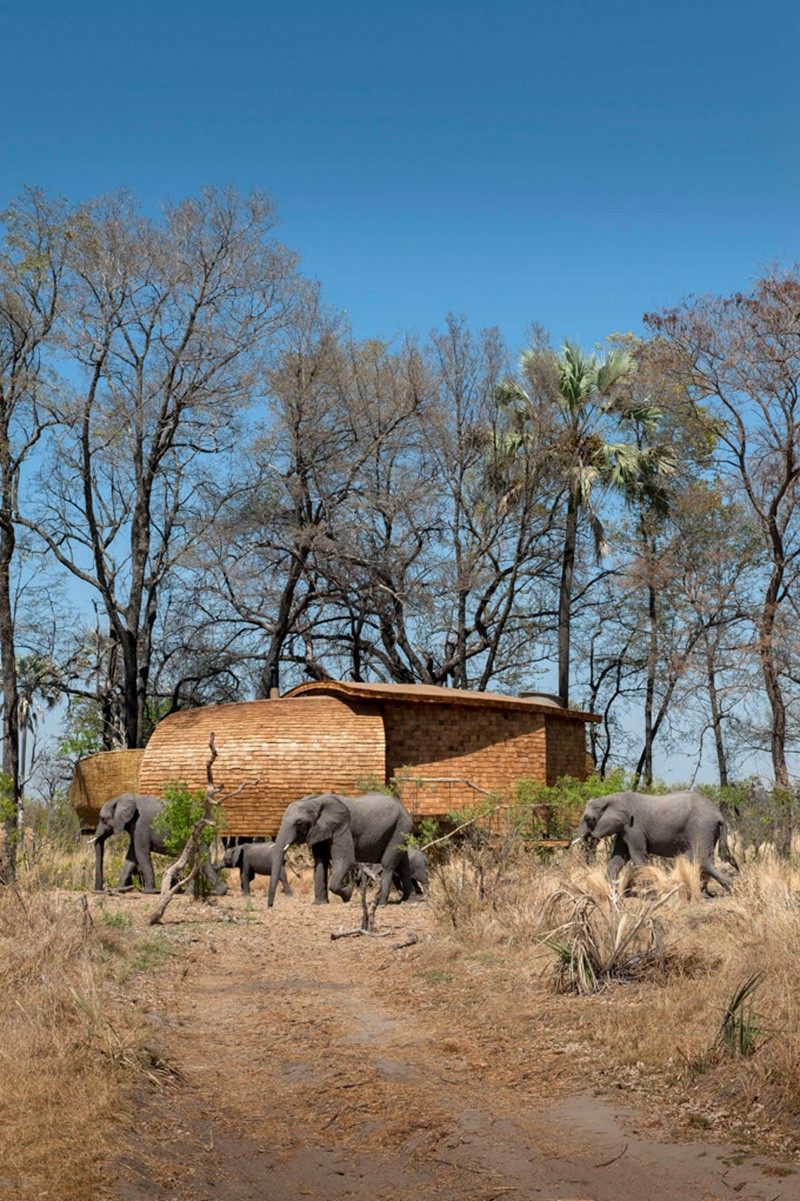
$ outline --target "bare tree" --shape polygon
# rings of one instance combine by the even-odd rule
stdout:
[[[800,273],[776,271],[759,279],[748,293],[725,298],[709,298],[646,317],[663,351],[662,370],[685,386],[696,419],[714,432],[718,440],[716,463],[750,513],[760,535],[765,562],[751,611],[765,692],[770,712],[769,746],[775,781],[788,788],[786,688],[791,684],[784,648],[790,619],[790,601],[800,578],[800,523],[798,519],[798,483],[800,464]]]
[[[17,515],[22,473],[48,424],[48,418],[42,406],[42,392],[47,378],[44,349],[52,335],[59,308],[66,250],[70,234],[69,212],[37,191],[28,191],[4,213],[5,241],[0,258],[0,660],[3,716],[2,769],[8,782],[2,819],[5,836],[0,865],[0,882],[13,877],[15,836],[20,795],[19,729],[20,725],[13,580],[17,535]]]
[[[145,219],[125,195],[87,205],[70,249],[68,306],[61,333],[78,384],[54,389],[49,459],[40,479],[41,502],[36,515],[21,520],[39,536],[57,562],[96,594],[119,658],[125,745],[141,746],[145,732],[153,637],[163,587],[215,516],[207,480],[225,470],[225,456],[237,442],[237,416],[252,397],[258,358],[290,317],[293,292],[293,257],[272,240],[273,210],[267,198],[211,192],[166,209],[161,223]]]

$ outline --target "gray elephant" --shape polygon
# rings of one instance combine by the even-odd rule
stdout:
[[[151,893],[156,892],[152,853],[168,854],[163,832],[157,826],[165,803],[158,797],[147,795],[122,794],[105,803],[101,809],[93,841],[95,845],[95,891],[102,891],[104,887],[104,847],[109,836],[127,831],[130,839],[118,886],[123,889],[130,887],[137,873],[142,878],[144,892]],[[207,864],[205,872],[216,895],[225,895],[226,886]]]
[[[410,876],[415,895],[424,895],[428,892],[429,880],[426,855],[419,847],[411,846],[406,848],[406,852]],[[404,893],[402,862],[392,877],[392,884],[399,892]],[[381,864],[373,864],[372,867],[379,868]]]
[[[238,869],[240,873],[241,890],[243,895],[250,895],[250,885],[255,875],[271,876],[272,867],[272,852],[275,844],[269,841],[249,844],[243,844],[229,848],[224,855],[221,866]],[[285,869],[282,867],[279,879],[285,895],[293,896]]]
[[[273,852],[273,866],[267,905],[272,906],[283,866],[286,849],[294,843],[304,840],[311,849],[314,861],[314,899],[316,904],[327,903],[329,889],[346,901],[352,896],[351,874],[357,862],[380,863],[382,869],[380,903],[386,903],[395,872],[400,871],[403,901],[412,896],[414,891],[404,844],[413,827],[412,819],[400,801],[395,797],[381,793],[370,793],[355,797],[326,793],[305,797],[290,804],[284,814]]]
[[[658,796],[629,792],[616,793],[592,799],[585,808],[574,842],[614,837],[608,868],[610,880],[614,880],[624,864],[630,861],[637,867],[647,864],[651,855],[671,858],[682,854],[699,863],[703,877],[710,877],[729,891],[731,881],[714,866],[714,853],[718,846],[721,857],[739,870],[728,844],[725,819],[719,807],[702,793],[687,791]]]

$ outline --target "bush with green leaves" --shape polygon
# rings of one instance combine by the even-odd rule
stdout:
[[[757,855],[767,845],[786,855],[790,854],[793,835],[800,825],[800,797],[797,790],[766,785],[756,777],[724,786],[700,785],[699,790],[719,804],[742,852],[751,851]]]
[[[586,804],[593,798],[621,791],[631,787],[629,777],[619,768],[604,778],[592,774],[584,781],[568,776],[562,777],[553,786],[534,779],[523,779],[517,782],[514,800],[509,809],[509,819],[512,829],[521,837],[527,839],[565,839],[570,837],[577,827]]]
[[[178,857],[184,849],[194,827],[204,814],[205,789],[190,789],[184,780],[176,780],[168,783],[164,790],[164,805],[156,823],[157,831],[162,837],[168,854]],[[201,841],[208,849],[212,846],[220,831],[221,822],[217,821],[214,825],[208,827],[202,832]]]
[[[184,780],[169,782],[164,791],[164,805],[156,824],[157,831],[161,834],[168,854],[177,859],[183,851],[195,826],[203,818],[205,809],[205,789],[189,789]],[[205,868],[210,867],[211,847],[222,832],[223,816],[220,808],[214,807],[210,823],[201,831],[200,842],[203,849],[203,867],[195,873],[192,883],[193,896],[197,899],[208,896],[213,889],[213,877]]]

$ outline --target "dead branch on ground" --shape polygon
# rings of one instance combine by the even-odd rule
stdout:
[[[380,875],[365,865],[358,864],[358,885],[361,903],[362,915],[361,926],[356,929],[333,931],[330,939],[335,940],[351,937],[366,936],[376,938],[387,938],[397,933],[397,927],[381,932],[376,931],[375,926],[376,913],[380,900]],[[418,941],[417,935],[409,930],[405,939],[392,945],[393,950],[412,945]],[[370,880],[375,884],[375,891],[371,902],[367,902],[367,893]]]

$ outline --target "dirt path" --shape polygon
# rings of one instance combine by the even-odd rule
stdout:
[[[565,1065],[563,1039],[549,1038],[519,1006],[530,1037],[506,1039],[500,1023],[483,1021],[480,1011],[461,1019],[445,1003],[447,981],[423,968],[419,946],[399,951],[367,938],[331,942],[329,933],[356,918],[355,907],[313,908],[306,899],[280,901],[269,914],[259,896],[251,908],[238,898],[209,913],[182,902],[172,907],[163,937],[180,943],[180,951],[157,974],[143,978],[141,1004],[183,1082],[164,1092],[143,1097],[117,1189],[119,1201],[167,1197],[197,1201],[292,1201],[303,1198],[391,1201],[402,1198],[483,1201],[540,1199],[544,1201],[686,1201],[690,1198],[782,1201],[797,1197],[798,1177],[788,1169],[729,1147],[661,1143],[602,1098],[581,1094]],[[412,912],[391,908],[385,922],[424,934],[430,920],[425,905]],[[125,903],[143,909],[143,899]]]

